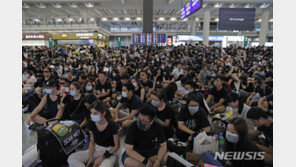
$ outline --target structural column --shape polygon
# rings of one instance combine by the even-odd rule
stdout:
[[[210,20],[211,16],[210,15],[210,11],[208,10],[206,10],[204,14],[203,25],[203,44],[207,46],[209,45],[209,38],[210,24]]]
[[[189,23],[191,35],[196,35],[196,21],[195,17],[191,17],[189,21]]]
[[[269,10],[265,10],[261,18],[260,32],[259,35],[259,45],[261,46],[265,45],[266,40],[267,36],[267,32],[269,20],[269,16],[270,14]]]
[[[143,33],[153,33],[153,0],[143,0],[143,22],[142,20],[143,26]]]

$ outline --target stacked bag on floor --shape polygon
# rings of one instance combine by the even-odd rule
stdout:
[[[58,167],[62,166],[67,165],[67,159],[70,154],[74,152],[75,148],[82,144],[85,139],[83,132],[79,125],[73,121],[61,121],[58,119],[54,119],[47,121],[46,126],[37,129],[38,140],[37,143],[37,148],[39,151],[40,160],[42,161],[42,167]],[[58,122],[48,125],[48,123],[54,121],[58,121]]]

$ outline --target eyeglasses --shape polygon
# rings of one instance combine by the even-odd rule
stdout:
[[[63,82],[59,83],[63,85],[63,84],[67,84]]]
[[[49,73],[49,71],[42,71],[45,73]]]

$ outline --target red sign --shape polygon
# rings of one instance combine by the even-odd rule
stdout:
[[[173,39],[169,38],[167,40],[167,45],[172,45],[172,40]]]

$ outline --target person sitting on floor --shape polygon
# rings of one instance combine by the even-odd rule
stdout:
[[[92,107],[91,112],[91,120],[88,125],[90,137],[89,149],[83,151],[79,151],[70,155],[68,158],[69,167],[85,167],[85,163],[87,167],[93,164],[93,167],[111,167],[115,165],[117,158],[118,154],[118,150],[120,147],[120,143],[118,131],[119,127],[112,120],[112,118],[106,106],[102,101],[98,100]]]
[[[156,112],[154,108],[146,104],[144,104],[139,110],[139,115],[138,119],[131,124],[128,128],[127,135],[125,141],[125,151],[122,156],[122,163],[127,167],[155,167],[162,166],[166,165],[167,159],[169,152],[167,152],[167,145],[164,134],[163,129],[159,124],[154,121],[155,116],[155,112]]]

